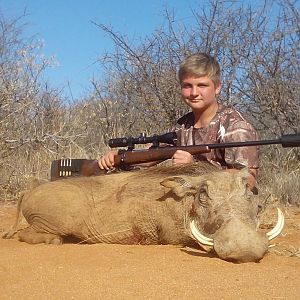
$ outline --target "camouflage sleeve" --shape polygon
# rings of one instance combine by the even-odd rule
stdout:
[[[226,163],[234,168],[240,168],[245,167],[257,169],[259,167],[258,148],[257,146],[252,146],[248,147],[244,147],[228,148],[225,150],[225,154],[224,158]],[[251,124],[244,120],[240,120],[230,124],[224,135],[223,142],[238,142],[247,141],[258,140],[257,132]]]

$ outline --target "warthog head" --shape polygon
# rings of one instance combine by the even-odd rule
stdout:
[[[264,256],[268,249],[269,240],[275,238],[282,230],[284,223],[284,218],[282,213],[278,208],[278,220],[277,224],[273,230],[266,234],[257,231],[258,225],[257,217],[259,200],[257,195],[254,195],[248,187],[246,181],[247,171],[243,170],[236,173],[229,173],[225,171],[220,171],[201,176],[200,181],[199,177],[177,176],[163,180],[162,185],[169,187],[179,196],[195,197],[187,217],[187,227],[189,227],[190,235],[207,251],[213,250],[221,259],[237,262],[243,262],[258,261]]]

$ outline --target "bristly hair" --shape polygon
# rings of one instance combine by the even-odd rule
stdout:
[[[215,172],[220,170],[219,168],[207,162],[195,162],[197,163],[179,165],[169,166],[160,166],[152,167],[142,170],[138,170],[139,176],[144,175],[154,177],[161,174],[166,175],[181,175],[196,176],[203,175],[208,173]]]

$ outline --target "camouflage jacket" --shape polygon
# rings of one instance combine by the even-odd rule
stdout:
[[[210,122],[209,124],[202,128],[193,128],[194,122],[194,116],[192,112],[185,115],[178,120],[174,129],[177,134],[177,144],[178,146],[233,142],[257,140],[257,133],[253,126],[248,122],[242,114],[232,107],[220,105],[217,113]],[[254,168],[258,168],[258,149],[254,146],[249,147],[241,147],[222,149],[215,149],[210,152],[194,156],[195,160],[206,160],[217,166],[227,168],[241,168],[245,167]]]

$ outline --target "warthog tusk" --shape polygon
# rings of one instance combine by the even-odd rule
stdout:
[[[267,236],[269,240],[271,240],[278,236],[281,232],[284,226],[284,216],[282,212],[279,208],[277,208],[278,218],[277,224],[275,226],[272,230],[266,233]]]
[[[192,235],[193,236],[195,240],[201,244],[209,246],[213,246],[213,239],[209,238],[205,236],[201,233],[200,232],[195,224],[195,222],[193,219],[190,223],[190,228]]]

